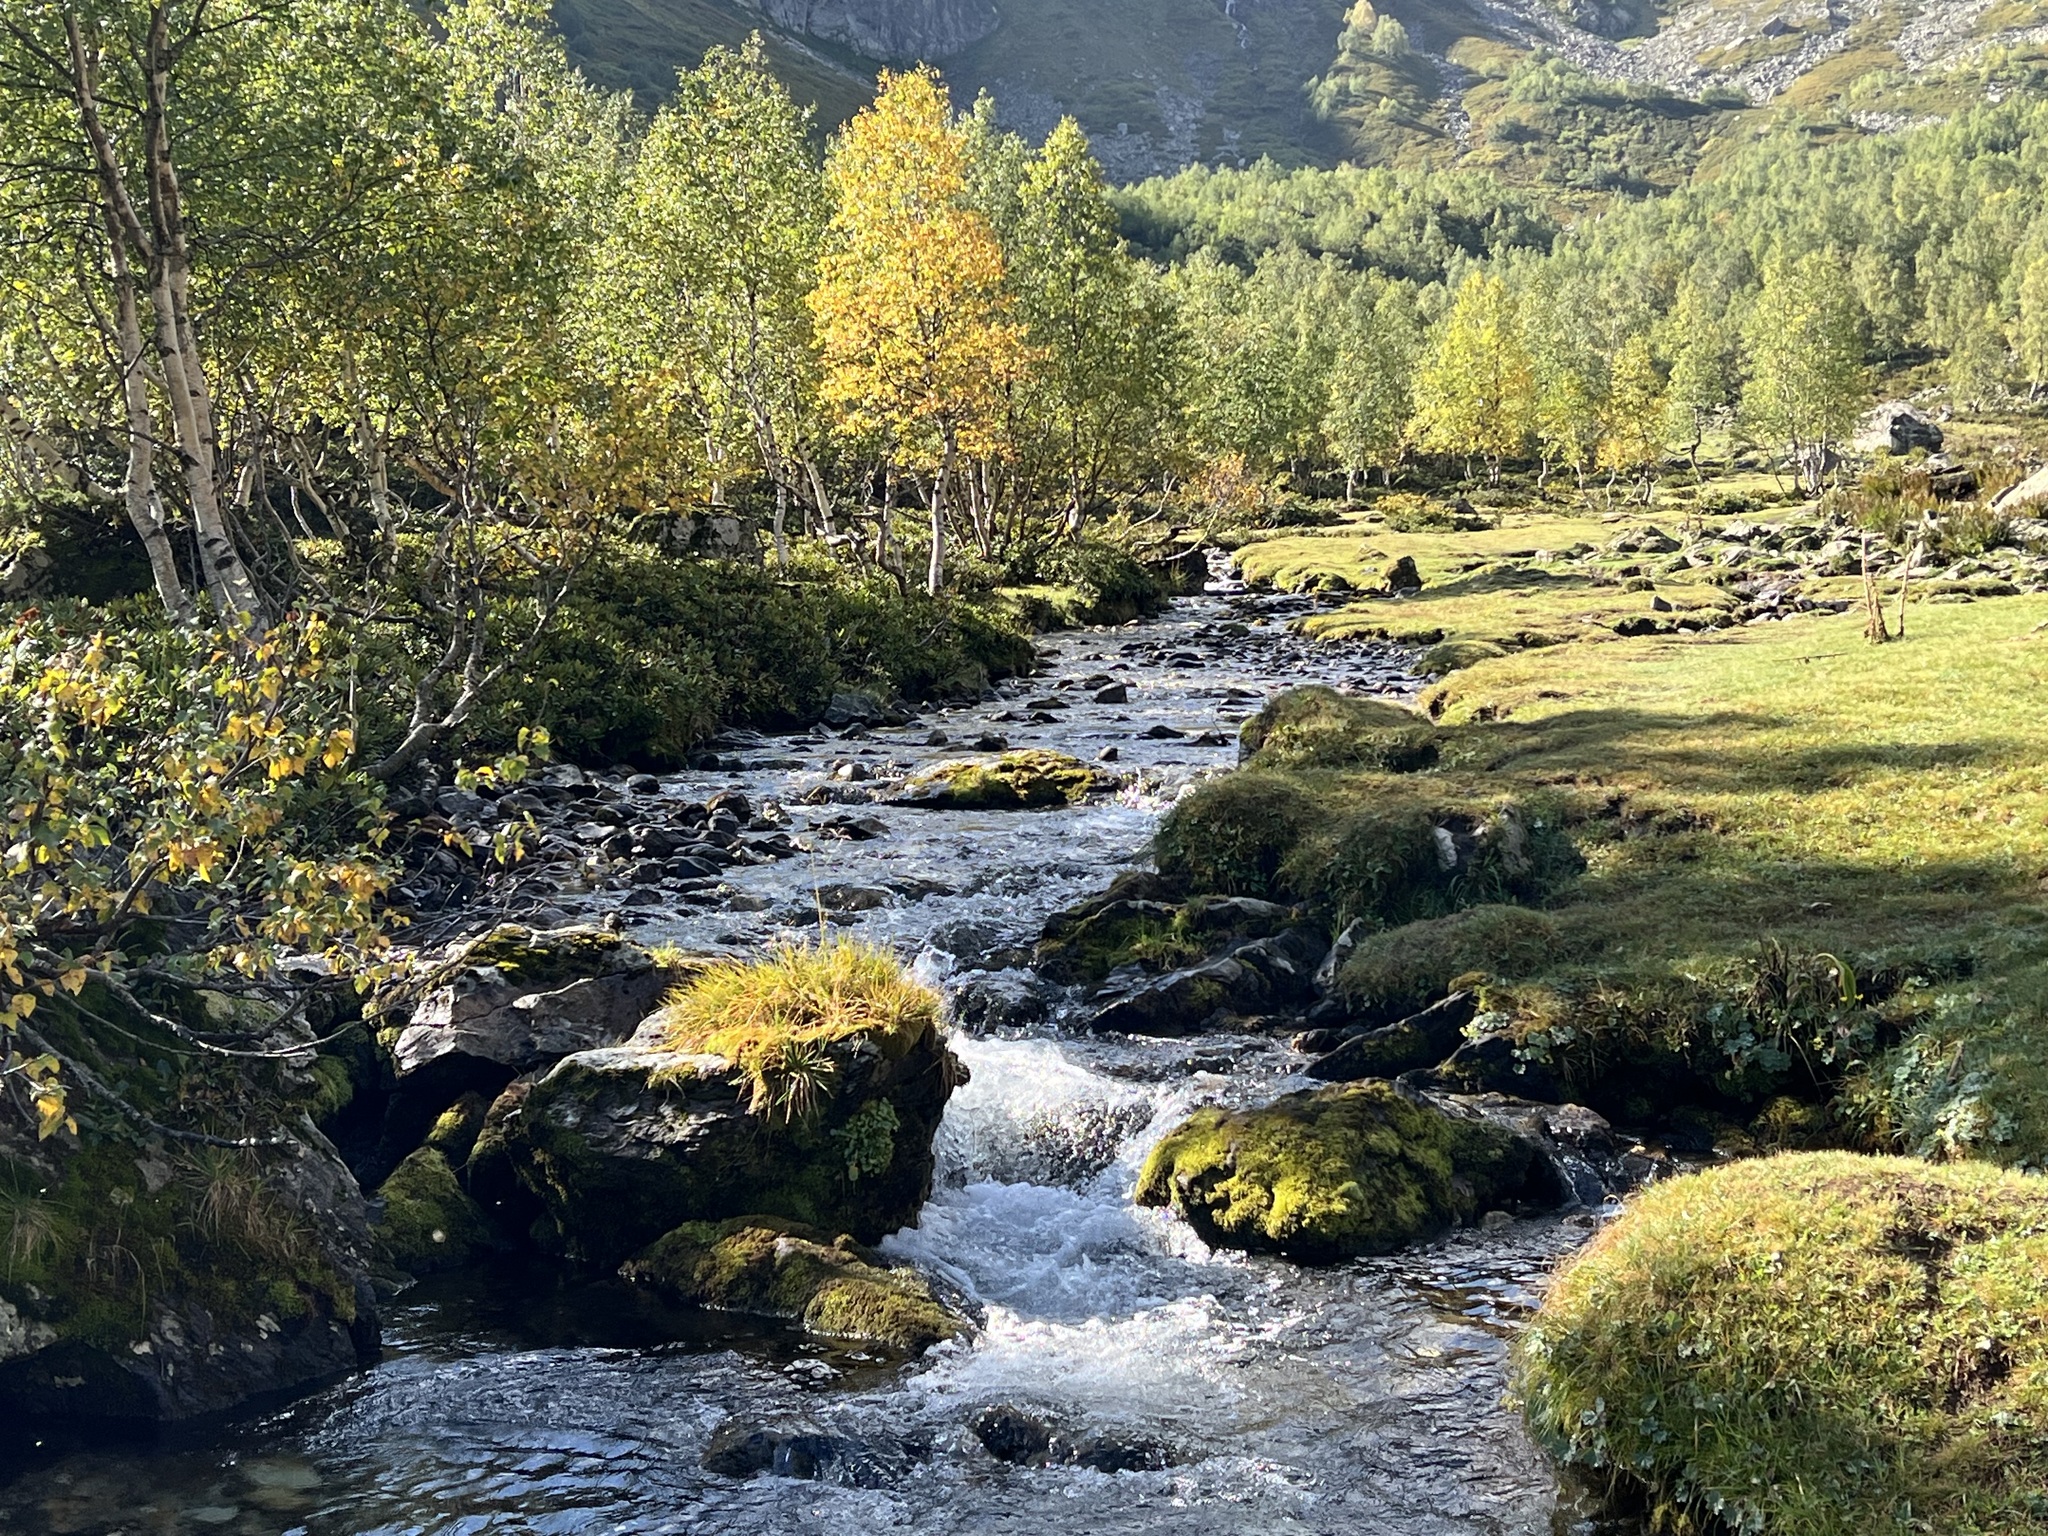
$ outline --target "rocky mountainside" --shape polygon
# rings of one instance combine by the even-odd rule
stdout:
[[[1046,0],[557,0],[557,15],[586,69],[651,101],[707,46],[762,31],[778,68],[829,126],[863,101],[876,68],[925,60],[940,65],[962,102],[988,90],[1010,125],[1035,137],[1068,111],[1082,120],[1112,176],[1127,180],[1198,164],[1359,162],[1490,167],[1511,178],[1595,192],[1646,190],[1682,179],[1724,147],[1786,117],[1832,131],[1883,132],[2048,80],[2048,2],[2033,0],[1386,0],[1227,0],[1122,0],[1110,7]]]

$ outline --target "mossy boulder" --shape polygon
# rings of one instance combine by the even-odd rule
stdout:
[[[1269,767],[1361,767],[1396,773],[1412,772],[1434,766],[1438,759],[1435,727],[1426,717],[1395,703],[1351,695],[1320,685],[1291,690],[1276,697],[1239,728],[1240,761],[1257,761]]]
[[[1361,1014],[1399,1017],[1419,1011],[1445,995],[1455,980],[1474,975],[1517,976],[1578,952],[1581,947],[1559,918],[1540,910],[1504,904],[1485,904],[1358,937],[1334,979],[1346,1007]]]
[[[654,1288],[675,1300],[709,1310],[745,1313],[797,1322],[806,1332],[830,1338],[864,1341],[912,1354],[969,1331],[968,1321],[939,1300],[926,1277],[913,1268],[889,1266],[881,1256],[845,1237],[773,1217],[746,1216],[720,1223],[690,1223],[676,1228],[627,1261],[620,1271],[628,1280]]]
[[[1260,762],[1192,789],[1171,808],[1154,839],[1154,856],[1162,873],[1194,888],[1303,904],[1328,917],[1366,918],[1375,927],[1388,927],[1485,903],[1534,903],[1582,871],[1585,863],[1555,817],[1512,797],[1471,792],[1434,774],[1392,774],[1367,770],[1342,775],[1280,772]]]
[[[658,964],[647,949],[601,927],[577,926],[546,931],[505,923],[476,938],[457,944],[374,997],[368,1013],[394,1084],[379,1145],[367,1165],[369,1178],[379,1178],[425,1139],[436,1117],[466,1092],[488,1100],[516,1076],[546,1067],[575,1051],[616,1043],[628,1037],[693,963]]]
[[[937,763],[913,775],[896,798],[897,803],[935,809],[1035,809],[1081,803],[1089,794],[1110,788],[1112,781],[1104,773],[1066,754],[1039,748],[1004,753],[994,761],[960,760]]]
[[[1477,665],[1481,662],[1508,655],[1507,650],[1496,642],[1474,639],[1451,639],[1429,646],[1417,660],[1416,667],[1422,674],[1439,677]]]
[[[1530,1424],[1556,1454],[1640,1489],[1673,1528],[1858,1536],[1930,1531],[2028,1536],[2048,1529],[2048,1179],[1971,1164],[1938,1165],[1836,1152],[1791,1154],[1732,1165],[1649,1187],[1555,1280],[1519,1351],[1520,1392]]]
[[[491,1235],[480,1210],[459,1184],[448,1158],[438,1149],[426,1145],[407,1156],[376,1193],[384,1212],[377,1232],[390,1259],[398,1268],[417,1275],[457,1267],[472,1261],[491,1247]]]
[[[307,1386],[373,1359],[379,1345],[370,1215],[357,1182],[307,1114],[323,1089],[317,1073],[293,1063],[194,1055],[161,1021],[206,1006],[188,990],[162,980],[149,983],[143,1009],[95,980],[74,1003],[62,995],[45,1000],[35,1019],[36,1030],[102,1090],[70,1077],[77,1128],[39,1142],[23,1117],[0,1113],[0,1442],[11,1426],[71,1422],[131,1430],[225,1412],[258,1397]],[[145,1127],[108,1101],[107,1089],[119,1092],[131,1108],[165,1125],[264,1137],[261,1147],[235,1148],[176,1138]],[[313,1036],[303,1019],[279,1020],[278,1037],[303,1042]]]
[[[541,1239],[573,1258],[610,1266],[683,1224],[763,1213],[871,1241],[914,1221],[932,1186],[932,1140],[952,1090],[967,1074],[941,1038],[936,996],[911,982],[891,956],[844,944],[711,969],[683,989],[623,1046],[575,1053],[537,1077],[501,1118],[495,1106],[471,1163],[473,1188],[485,1157],[501,1158],[542,1210]]]
[[[492,1101],[474,1090],[464,1094],[435,1120],[426,1137],[425,1146],[441,1153],[451,1167],[460,1168],[467,1163],[483,1131]]]
[[[1135,1197],[1141,1206],[1173,1206],[1210,1245],[1276,1253],[1310,1264],[1393,1251],[1506,1203],[1550,1200],[1555,1181],[1534,1143],[1477,1115],[1468,1117],[1377,1080],[1287,1094],[1257,1109],[1202,1108],[1157,1144],[1141,1170]]]
[[[1328,810],[1317,795],[1290,775],[1254,766],[1204,782],[1182,797],[1162,820],[1154,841],[1155,860],[1161,873],[1185,889],[1279,900],[1285,895],[1287,884],[1281,877],[1282,864],[1315,825],[1328,819]]]

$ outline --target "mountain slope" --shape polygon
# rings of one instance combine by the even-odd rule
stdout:
[[[1382,163],[1487,168],[1514,180],[1590,196],[1674,186],[1729,146],[1789,116],[1825,132],[1887,131],[1979,100],[2048,87],[2048,0],[1665,0],[1424,0],[1303,0],[557,0],[557,17],[579,58],[596,78],[655,101],[706,46],[762,31],[776,67],[829,128],[867,99],[876,68],[928,60],[941,66],[962,105],[988,90],[1007,123],[1036,138],[1067,112],[1079,117],[1113,178],[1132,179],[1194,163],[1243,164],[1266,155],[1284,164]]]

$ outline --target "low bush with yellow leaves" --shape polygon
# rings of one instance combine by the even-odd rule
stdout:
[[[285,952],[322,953],[347,966],[370,960],[384,943],[377,905],[388,879],[377,852],[384,835],[379,792],[354,766],[356,739],[346,658],[336,633],[318,617],[293,618],[266,632],[172,628],[85,632],[30,608],[0,638],[0,784],[7,830],[0,842],[0,1092],[32,1114],[45,1137],[70,1124],[63,1056],[36,1029],[37,1004],[60,994],[76,997],[92,977],[120,987],[144,957],[196,981],[211,973],[264,977]]]

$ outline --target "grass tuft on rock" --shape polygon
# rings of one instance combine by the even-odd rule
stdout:
[[[1557,1454],[1642,1490],[1665,1529],[1854,1536],[1936,1531],[1948,1536],[2035,1536],[2048,1530],[2048,1180],[1986,1167],[1825,1152],[1790,1154],[1732,1165],[1650,1187],[1557,1278],[1519,1349],[1520,1389],[1528,1421]]]
[[[900,1060],[938,1029],[939,999],[931,989],[915,981],[888,948],[835,936],[813,946],[787,945],[771,949],[761,959],[716,963],[672,992],[657,1016],[662,1047],[679,1053],[716,1055],[743,1067],[755,1084],[751,1110],[788,1123],[806,1119],[826,1101],[836,1069],[827,1047],[857,1039],[868,1040],[889,1060]]]

